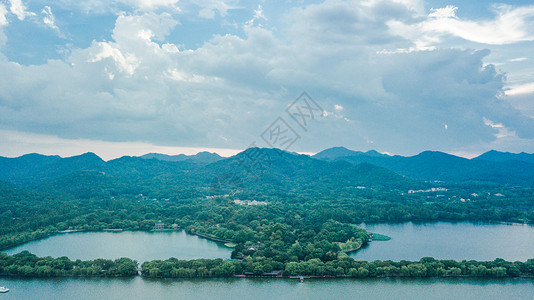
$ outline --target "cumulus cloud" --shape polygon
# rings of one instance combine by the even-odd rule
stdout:
[[[36,14],[32,12],[27,11],[27,10],[26,6],[22,3],[22,0],[10,0],[10,11],[17,16],[18,19],[22,21],[23,20],[27,17],[35,16]]]
[[[513,96],[529,94],[534,94],[534,81],[530,83],[522,84],[509,86],[505,92],[506,96]]]
[[[0,26],[4,26],[8,25],[8,22],[6,16],[8,12],[4,4],[0,3]]]
[[[443,8],[432,9],[428,17],[425,21],[410,24],[395,20],[392,20],[388,22],[392,32],[405,37],[413,41],[417,44],[419,49],[424,49],[437,44],[442,41],[443,36],[447,35],[461,38],[468,41],[484,44],[495,45],[501,45],[534,40],[534,6],[515,7],[508,5],[494,5],[493,10],[495,15],[494,19],[481,21],[465,20],[460,19],[456,14],[459,8],[450,5]]]
[[[7,38],[5,35],[4,30],[3,28],[8,25],[8,21],[6,17],[6,16],[8,12],[5,6],[1,3],[0,4],[0,47],[2,47],[5,43],[7,39]]]
[[[233,9],[238,8],[237,3],[240,1],[230,0],[194,0],[190,1],[201,8],[198,14],[199,17],[207,19],[214,19],[216,11],[221,17],[227,16],[229,10]]]
[[[57,33],[59,37],[64,38],[65,38],[64,34],[60,31],[59,27],[56,24],[55,17],[50,6],[45,6],[42,10],[41,12],[42,18],[43,23]]]
[[[254,26],[256,21],[263,20],[267,20],[263,12],[263,9],[261,5],[259,5],[257,9],[254,10],[254,14],[252,18],[245,23],[245,26]]]
[[[431,9],[431,14],[430,12],[429,17],[441,19],[444,18],[450,18],[457,19],[456,14],[458,7],[450,5],[447,6],[443,8],[434,9]]]
[[[171,8],[177,8],[176,6],[179,1],[180,0],[120,0],[120,2],[138,7],[142,9],[146,9],[149,10],[162,7]]]
[[[87,14],[110,14],[108,13],[119,14],[127,10],[131,10],[131,9],[144,12],[150,12],[160,10],[164,10],[178,12],[180,11],[179,0],[87,0],[83,1],[73,0],[56,0],[58,5],[67,10],[81,11]]]
[[[80,138],[114,141],[144,141],[155,144],[211,146],[234,148],[247,147],[276,118],[284,115],[286,106],[304,90],[325,107],[333,111],[327,117],[318,119],[302,136],[301,147],[314,150],[348,141],[350,147],[367,147],[371,144],[382,149],[398,153],[429,149],[450,149],[462,144],[468,145],[512,138],[527,139],[534,138],[534,120],[502,100],[506,78],[503,73],[484,62],[490,51],[430,48],[424,51],[380,51],[386,49],[422,49],[417,42],[426,37],[424,45],[439,45],[437,40],[445,32],[428,29],[432,22],[467,22],[458,18],[454,7],[423,13],[421,1],[332,1],[296,7],[286,13],[284,30],[257,26],[257,22],[251,22],[238,34],[215,35],[195,49],[184,49],[172,34],[183,29],[174,15],[149,9],[122,13],[117,16],[110,41],[96,40],[85,48],[73,49],[65,60],[52,60],[40,66],[23,66],[0,58],[0,127],[9,130],[51,134],[64,138]],[[144,6],[175,5],[176,1],[146,1]],[[263,7],[249,11],[256,20],[264,17]],[[394,30],[396,25],[408,28],[408,33]],[[222,16],[228,11],[211,6]],[[142,1],[133,1],[138,8]]]
[[[98,50],[93,57],[87,61],[92,62],[97,62],[102,60],[106,58],[111,58],[115,63],[115,64],[120,71],[125,73],[131,76],[134,74],[136,68],[138,67],[139,63],[138,59],[133,54],[129,53],[123,54],[119,49],[114,47],[108,43],[104,42],[97,42],[92,46]]]
[[[176,46],[169,43],[158,44],[155,40],[164,38],[164,34],[177,24],[168,14],[123,15],[118,18],[113,34],[113,42],[95,42],[87,49],[74,50],[67,61],[51,61],[45,65],[27,67],[5,61],[0,61],[1,74],[0,123],[3,128],[44,133],[53,133],[64,138],[82,137],[106,140],[144,140],[164,144],[213,145],[233,141],[227,137],[228,131],[246,127],[247,103],[252,104],[260,93],[237,88],[208,74],[196,75],[187,63],[189,59],[201,63],[192,57],[195,53],[175,51]],[[248,142],[249,136],[242,138]]]

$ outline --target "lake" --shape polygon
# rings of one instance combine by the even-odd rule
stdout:
[[[359,280],[355,279],[310,279],[301,283],[297,280],[285,279],[213,279],[191,280],[180,279],[168,280],[149,280],[136,277],[125,279],[28,279],[0,278],[0,285],[8,286],[11,290],[8,294],[0,294],[0,300],[17,299],[209,299],[342,299],[483,299],[531,299],[534,294],[534,281],[525,279],[488,280],[466,279],[409,279],[391,278]]]
[[[388,241],[374,241],[358,251],[350,254],[353,258],[371,261],[376,260],[411,260],[416,261],[425,256],[430,256],[440,259],[456,259],[493,260],[498,257],[511,261],[534,258],[534,226],[525,225],[481,224],[466,222],[451,223],[447,222],[419,223],[406,222],[408,223],[364,224],[360,225],[369,231],[384,234],[393,238]],[[140,262],[156,259],[166,259],[172,257],[188,260],[202,258],[230,258],[232,248],[227,248],[223,244],[188,234],[183,231],[147,232],[136,231],[114,232],[81,232],[56,235],[45,239],[30,242],[4,252],[12,254],[27,250],[39,256],[68,257],[72,259],[87,259],[129,257]]]
[[[423,223],[419,224],[411,222],[394,224],[364,224],[360,225],[368,231],[387,235],[393,239],[386,241],[372,241],[369,245],[349,255],[355,259],[361,259],[370,261],[377,260],[405,260],[418,261],[421,257],[429,256],[439,259],[472,260],[493,260],[498,257],[511,261],[524,261],[530,258],[534,258],[534,226],[526,225],[484,224],[465,222],[452,223],[448,222]]]
[[[57,257],[66,256],[72,259],[90,260],[98,258],[116,259],[122,257],[128,257],[140,262],[157,259],[167,259],[171,257],[187,260],[203,258],[230,258],[232,249],[224,246],[223,244],[188,234],[183,231],[163,231],[149,232],[135,231],[113,232],[80,232],[55,235],[45,239],[30,242],[3,252],[14,254],[26,250],[39,256],[48,256]]]

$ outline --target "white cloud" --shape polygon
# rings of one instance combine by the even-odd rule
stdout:
[[[3,30],[3,27],[8,25],[8,21],[6,17],[6,16],[8,12],[4,4],[0,3],[0,47],[4,45],[7,39]]]
[[[388,1],[397,4],[399,4],[416,13],[417,14],[422,14],[424,11],[424,1],[422,0],[391,0],[393,1]],[[352,2],[363,6],[372,7],[382,4],[387,1],[379,0],[368,0],[363,2],[359,1],[352,1]]]
[[[263,13],[263,9],[261,5],[258,5],[258,8],[254,10],[254,14],[252,18],[245,23],[245,26],[254,26],[255,22],[259,20],[267,20]]]
[[[207,19],[213,19],[215,16],[215,10],[210,8],[202,8],[199,12],[199,17]]]
[[[66,37],[61,33],[60,28],[56,25],[55,21],[55,17],[50,6],[46,6],[42,9],[41,13],[43,17],[43,23],[50,28],[56,31],[59,37],[64,38]]]
[[[453,5],[449,5],[444,8],[432,9],[431,10],[431,14],[430,12],[429,17],[438,18],[438,19],[445,18],[450,18],[457,19],[456,14],[458,7],[452,6]]]
[[[517,133],[515,131],[511,130],[500,123],[496,123],[486,118],[483,118],[484,124],[496,130],[495,135],[496,138],[499,139],[513,137],[517,137]]]
[[[432,9],[427,19],[421,22],[408,24],[400,21],[391,21],[388,23],[393,33],[403,36],[418,44],[420,48],[432,46],[440,43],[445,35],[457,37],[473,42],[492,45],[501,45],[534,40],[534,6],[513,7],[508,5],[504,5],[494,6],[495,19],[489,20],[478,21],[468,20],[461,20],[456,14],[458,7],[448,5],[444,8]]]
[[[534,82],[529,83],[509,86],[508,86],[505,92],[506,96],[515,96],[529,94],[533,94],[534,92]]]
[[[176,69],[169,69],[167,75],[168,77],[173,80],[186,82],[197,83],[201,83],[206,81],[206,77],[194,74],[192,74],[180,71]]]
[[[508,129],[520,138],[527,139],[534,136],[532,120],[497,97],[503,92],[505,76],[492,65],[483,63],[489,52],[440,49],[438,40],[443,34],[424,30],[424,26],[411,26],[439,19],[455,19],[454,9],[433,12],[434,17],[422,16],[404,2],[379,1],[359,2],[328,1],[319,4],[303,5],[288,12],[284,18],[288,25],[274,28],[245,25],[240,36],[231,34],[216,35],[193,50],[184,49],[175,33],[185,30],[172,14],[136,11],[118,15],[110,41],[96,40],[88,48],[74,49],[65,61],[53,60],[38,66],[22,66],[0,58],[0,129],[51,134],[66,139],[81,137],[88,140],[127,141],[145,141],[151,144],[184,145],[236,148],[248,146],[285,108],[304,89],[324,107],[330,108],[329,117],[319,119],[299,143],[310,150],[343,143],[351,136],[349,147],[366,147],[372,142],[374,146],[397,153],[429,149],[449,149],[461,143],[466,145],[488,143],[498,138],[494,135],[498,129],[483,123],[485,118]],[[379,52],[384,49],[408,49],[420,46],[416,42],[427,36],[426,45],[436,46],[425,51]],[[408,33],[393,31],[391,21],[410,29]],[[263,16],[262,9],[258,9],[255,17]],[[515,57],[528,57],[529,54],[517,53]],[[225,14],[214,7],[213,13]]]
[[[55,30],[59,30],[59,29],[55,23],[55,17],[52,12],[50,7],[49,6],[45,6],[41,12],[44,16],[43,15],[43,20],[44,24]]]
[[[110,13],[119,15],[124,12],[130,12],[135,11],[142,12],[165,11],[175,13],[180,12],[179,0],[86,0],[82,1],[76,0],[56,0],[55,3],[66,10],[77,10],[89,15],[100,14],[108,14]],[[51,3],[50,6],[54,6]]]
[[[8,22],[6,16],[8,12],[4,4],[0,3],[0,26],[4,26],[8,25]]]
[[[173,8],[177,9],[177,5],[179,1],[180,0],[118,0],[121,2],[132,5],[139,8],[146,10],[150,10],[162,7],[169,8]]]
[[[10,0],[10,11],[17,16],[18,19],[22,21],[23,20],[27,17],[35,16],[36,14],[32,12],[28,12],[26,7],[22,2],[22,0]]]
[[[119,49],[114,47],[110,44],[105,42],[97,42],[93,44],[93,47],[99,50],[95,53],[93,57],[88,60],[90,62],[98,62],[106,58],[112,58],[119,70],[131,76],[134,74],[135,70],[139,65],[139,61],[134,54],[129,53],[123,54]]]
[[[510,62],[522,62],[528,60],[528,58],[526,57],[518,57],[520,58],[515,58],[507,60]]]
[[[166,62],[165,56],[179,53],[178,49],[175,44],[163,43],[161,46],[152,40],[163,40],[164,38],[177,23],[170,15],[165,13],[161,14],[147,13],[140,15],[120,15],[117,19],[115,28],[112,35],[114,40],[109,42],[93,42],[92,46],[88,49],[89,55],[88,62],[99,62],[110,57],[118,71],[130,77],[134,74],[137,69],[141,67],[146,69],[162,67]],[[111,69],[108,65],[108,74],[114,74]],[[165,71],[160,70],[161,74]]]
[[[234,9],[238,8],[237,3],[240,1],[232,0],[194,0],[190,1],[201,8],[198,14],[199,18],[214,19],[216,11],[221,17],[226,17],[228,13],[228,10]]]

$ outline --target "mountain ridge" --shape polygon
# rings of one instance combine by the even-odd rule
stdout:
[[[511,160],[524,161],[522,162],[534,163],[534,154],[529,154],[524,152],[518,153],[502,152],[494,150],[489,151],[484,153],[472,159],[475,160],[484,160],[498,162],[502,162]]]
[[[210,163],[214,162],[223,158],[216,153],[206,152],[208,151],[203,151],[193,155],[177,154],[179,155],[170,155],[159,153],[148,153],[138,157],[145,159],[156,159],[166,161],[183,161],[190,160],[195,162]]]
[[[516,160],[495,161],[480,159],[469,159],[438,151],[425,151],[413,156],[388,155],[380,156],[366,155],[365,153],[346,149],[338,152],[342,155],[348,153],[353,155],[345,156],[337,156],[331,155],[337,151],[330,151],[331,148],[318,153],[313,157],[322,157],[326,160],[332,161],[339,160],[347,161],[353,164],[367,163],[382,167],[404,176],[418,180],[456,182],[454,183],[473,181],[515,185],[534,185],[534,164],[529,162]],[[323,155],[325,151],[327,155]]]
[[[0,157],[0,180],[11,182],[21,185],[35,186],[47,181],[81,170],[92,170],[115,176],[127,178],[148,178],[164,176],[178,176],[187,177],[187,181],[202,181],[203,177],[216,175],[222,173],[233,173],[249,176],[251,171],[260,171],[261,178],[271,183],[278,182],[288,182],[298,179],[300,184],[307,180],[312,181],[318,178],[332,175],[337,171],[347,169],[351,165],[368,164],[379,167],[413,180],[424,181],[442,181],[455,183],[468,182],[484,182],[501,184],[534,186],[534,164],[526,161],[504,158],[517,157],[513,154],[494,151],[473,159],[468,159],[438,151],[425,151],[413,156],[393,156],[372,150],[366,152],[349,150],[343,147],[334,147],[322,151],[312,156],[268,148],[250,148],[226,159],[214,153],[202,152],[195,155],[181,155],[173,156],[162,154],[148,154],[138,157],[123,156],[106,162],[97,155],[91,152],[64,158],[33,153],[14,158]],[[377,168],[371,171],[380,173]],[[267,160],[261,161],[263,155]],[[525,154],[521,157],[531,157]]]

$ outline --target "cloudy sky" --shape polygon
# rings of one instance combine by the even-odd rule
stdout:
[[[214,150],[227,155],[250,146],[279,146],[292,151],[313,152],[340,145],[357,150],[373,149],[394,154],[413,155],[425,150],[436,150],[470,156],[492,149],[534,153],[534,1],[473,1],[372,0],[356,1],[121,0],[0,0],[0,156],[16,156],[30,152],[69,155],[92,151],[108,159],[125,154],[140,154],[148,152],[191,153],[201,150]],[[297,99],[305,91],[309,97]]]

